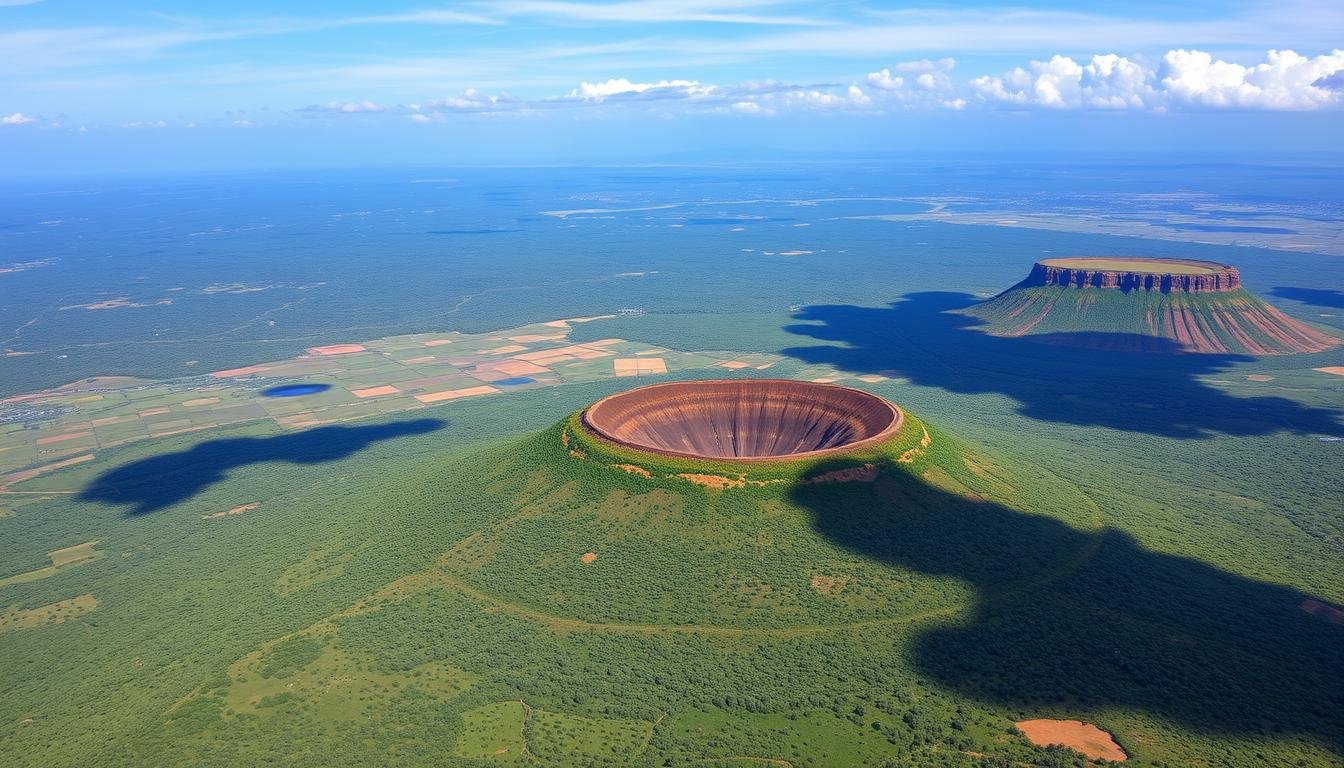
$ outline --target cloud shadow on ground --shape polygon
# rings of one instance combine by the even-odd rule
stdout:
[[[978,597],[969,616],[918,629],[910,650],[917,669],[951,691],[1015,711],[1047,717],[1081,717],[1122,709],[1141,711],[1206,734],[1272,738],[1293,733],[1315,740],[1344,756],[1344,685],[1344,627],[1301,609],[1310,596],[1290,588],[1233,575],[1191,558],[1149,551],[1124,532],[1112,529],[1080,531],[1055,519],[949,493],[890,465],[875,484],[798,485],[791,499],[809,511],[816,531],[850,552],[899,568],[957,579],[973,587]]]
[[[1037,339],[996,337],[980,332],[981,320],[952,312],[975,303],[977,298],[964,293],[928,292],[911,294],[888,306],[817,305],[804,308],[786,331],[826,343],[782,349],[782,353],[811,364],[824,364],[847,372],[909,378],[913,383],[961,394],[1002,394],[1016,400],[1020,414],[1043,422],[1102,427],[1176,438],[1206,438],[1218,434],[1249,436],[1287,430],[1303,433],[1340,434],[1344,429],[1339,411],[1307,406],[1285,397],[1236,397],[1199,378],[1224,372],[1234,363],[1255,360],[1241,355],[1175,354],[1175,342],[1127,333],[1065,333]]]
[[[180,452],[156,455],[111,469],[101,474],[80,492],[79,499],[117,505],[130,505],[127,516],[144,515],[190,499],[208,487],[225,479],[232,470],[247,465],[265,463],[319,464],[346,458],[377,442],[432,432],[446,423],[437,419],[418,419],[363,426],[325,426],[299,432],[268,437],[246,437],[207,441]]]

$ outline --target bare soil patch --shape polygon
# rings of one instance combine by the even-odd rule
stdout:
[[[1092,759],[1103,759],[1117,762],[1127,760],[1128,756],[1113,739],[1112,735],[1094,725],[1075,720],[1036,719],[1016,723],[1017,728],[1023,732],[1030,741],[1038,746],[1060,745],[1078,752]]]
[[[837,594],[843,590],[849,580],[849,576],[837,576],[817,574],[811,577],[811,588],[819,594],[826,595]]]
[[[45,445],[93,436],[91,431],[78,431],[40,438],[36,440],[36,445]]]
[[[347,354],[364,351],[366,349],[363,345],[354,343],[345,343],[313,347],[307,349],[308,355],[325,356]]]
[[[583,564],[590,564],[596,560],[598,556],[595,552],[590,551],[585,553],[579,558]]]
[[[415,400],[428,404],[448,400],[494,393],[501,391],[493,386],[485,385],[481,386],[416,395]]]
[[[646,478],[651,478],[651,473],[645,468],[630,464],[617,464],[615,466],[629,473],[639,475]]]
[[[389,395],[401,393],[397,387],[390,385],[378,386],[354,390],[351,390],[351,394],[358,398],[365,398]]]
[[[214,372],[210,376],[217,378],[227,378],[258,374],[264,372],[270,368],[264,365],[254,365],[239,368],[223,370]]]
[[[683,473],[676,475],[698,485],[719,490],[745,487],[746,481],[742,478],[731,478],[723,476],[692,473]]]
[[[498,362],[483,364],[484,366],[509,376],[527,376],[536,374],[549,373],[549,369],[523,360],[506,360]]]
[[[239,515],[257,508],[261,505],[258,501],[237,506],[230,509],[213,513],[202,515],[202,519],[214,519],[222,517]]]
[[[644,375],[667,374],[667,369],[664,358],[618,358],[613,361],[614,374],[618,377],[626,377]]]

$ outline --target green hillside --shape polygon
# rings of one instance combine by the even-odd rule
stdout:
[[[82,616],[57,626],[6,628],[4,678],[0,750],[9,765],[726,766],[1081,766],[1073,753],[1036,748],[1012,729],[1026,717],[1082,718],[1112,731],[1137,765],[1263,765],[1256,753],[1321,765],[1337,737],[1338,629],[1298,609],[1300,594],[1224,574],[1198,562],[1148,551],[1102,523],[1102,511],[1082,489],[1037,467],[987,454],[910,415],[897,438],[866,453],[817,463],[740,464],[659,458],[619,448],[580,431],[573,417],[529,437],[460,453],[427,435],[382,458],[374,454],[299,473],[263,465],[241,471],[228,486],[265,501],[233,514],[242,498],[216,490],[150,518],[44,521],[29,507],[12,520],[102,534],[106,556],[6,590],[6,604],[28,609],[55,602],[75,585],[97,598]],[[870,469],[858,482],[809,482],[836,470]],[[54,653],[69,661],[57,669],[43,662]],[[470,417],[489,428],[488,410]]]
[[[1292,318],[1243,289],[1197,293],[1107,289],[1044,285],[1016,287],[961,312],[986,322],[980,329],[992,335],[1014,337],[1026,336],[1057,344],[1123,351],[1227,353],[1264,355],[1320,351],[1340,341]]]

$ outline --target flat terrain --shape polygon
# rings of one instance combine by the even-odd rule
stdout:
[[[1175,259],[1121,258],[1097,257],[1065,257],[1039,260],[1041,264],[1060,268],[1143,273],[1185,275],[1216,274],[1221,271],[1221,267],[1217,265]]]

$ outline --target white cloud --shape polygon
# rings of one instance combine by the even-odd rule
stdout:
[[[254,126],[254,124],[251,120],[247,119],[240,119],[232,122],[233,127],[248,128]]]
[[[390,113],[421,122],[438,121],[453,113],[535,113],[557,109],[644,109],[666,115],[700,112],[767,116],[803,111],[883,114],[896,110],[965,110],[974,103],[1022,108],[1165,111],[1180,108],[1309,109],[1344,103],[1344,50],[1308,59],[1291,51],[1271,51],[1263,62],[1247,66],[1218,60],[1205,52],[1173,49],[1158,61],[1110,53],[1079,60],[1061,54],[1032,62],[997,76],[983,76],[968,80],[953,77],[957,60],[946,58],[898,62],[868,74],[861,82],[804,84],[767,80],[723,85],[682,78],[638,81],[622,77],[582,83],[556,96],[523,100],[502,92],[492,95],[469,87],[456,95],[388,107],[372,101],[333,102],[304,109],[332,114]]]
[[[1249,67],[1216,59],[1203,51],[1178,49],[1168,52],[1163,58],[1164,74],[1160,83],[1174,99],[1202,106],[1287,110],[1308,110],[1339,103],[1339,93],[1328,87],[1330,79],[1344,70],[1344,50],[1334,50],[1329,54],[1308,58],[1289,50],[1270,50],[1264,62]]]
[[[20,125],[35,122],[37,118],[25,115],[20,112],[15,112],[7,116],[0,117],[0,125]]]
[[[1159,67],[1114,54],[1094,56],[1087,64],[1079,64],[1070,57],[1057,55],[1046,61],[1032,61],[1026,68],[1018,67],[1003,75],[976,77],[971,83],[974,92],[985,101],[1016,105],[1066,109],[1164,109],[1183,106],[1277,110],[1310,110],[1340,103],[1339,94],[1331,88],[1329,79],[1344,70],[1344,50],[1308,59],[1292,51],[1269,51],[1264,62],[1249,66],[1217,59],[1204,51],[1179,49],[1166,52]]]
[[[870,86],[885,92],[890,103],[909,109],[921,107],[961,109],[965,106],[950,75],[956,64],[955,58],[943,58],[936,60],[924,59],[899,63],[868,74],[867,81]]]
[[[697,81],[687,80],[664,80],[654,83],[636,83],[624,78],[618,78],[599,83],[582,82],[579,87],[570,92],[564,99],[597,102],[619,97],[689,98],[707,96],[715,90],[714,86],[703,85]]]
[[[904,85],[904,79],[899,76],[893,75],[890,69],[884,68],[876,72],[869,73],[866,78],[869,85],[873,87],[886,91],[895,91],[901,89]]]

